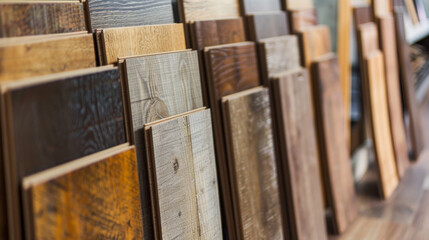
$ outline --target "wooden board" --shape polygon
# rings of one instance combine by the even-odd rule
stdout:
[[[253,41],[257,41],[266,38],[275,37],[289,34],[289,29],[287,16],[285,12],[279,12],[267,13],[261,13],[249,15],[247,17],[249,39]]]
[[[238,229],[238,239],[250,239],[254,238],[267,239],[283,239],[284,235],[282,227],[282,221],[276,160],[272,125],[270,101],[268,89],[259,87],[221,98],[224,121],[224,129],[230,174],[232,180],[233,198],[236,216],[236,229]]]
[[[240,3],[242,11],[242,15],[244,16],[248,14],[256,13],[261,12],[270,12],[281,11],[282,9],[281,0],[262,0],[264,1],[258,0],[240,0]]]
[[[3,39],[0,43],[0,77],[0,81],[20,79],[21,78],[32,77],[73,70],[88,68],[96,66],[93,38],[91,34],[77,34],[69,36],[69,35],[59,37],[41,38],[26,37],[17,39]]]
[[[164,52],[182,50],[186,49],[186,46],[184,34],[183,24],[167,24],[163,25],[144,26],[119,28],[103,29],[101,35],[102,40],[101,42],[102,46],[98,46],[99,51],[102,52],[102,62],[104,65],[117,63],[117,58],[123,57]]]
[[[282,0],[285,8],[287,10],[305,9],[310,9],[314,8],[314,0]]]
[[[0,3],[0,38],[11,37],[19,37],[23,36],[72,32],[86,31],[85,19],[85,15],[82,3],[76,2],[50,3],[46,2],[44,3]]]
[[[122,0],[111,0],[107,1],[99,0],[89,0],[85,3],[88,10],[90,29],[91,32],[97,29],[134,26],[148,25],[169,24],[174,23],[174,15],[171,0],[152,0],[140,1],[134,0],[130,1]]]
[[[297,33],[307,27],[314,26],[318,24],[317,13],[316,9],[296,9],[298,10],[294,10],[288,11],[288,13],[290,21],[290,28],[292,33]]]
[[[324,55],[331,52],[332,50],[329,31],[328,27],[324,25],[317,25],[319,26],[309,27],[304,29],[299,32],[299,36],[301,52],[301,60],[303,65],[308,69],[310,69],[312,63],[315,59]]]
[[[116,237],[124,239],[143,239],[139,190],[138,183],[137,165],[134,147],[123,146],[118,149],[110,149],[40,173],[24,178],[23,183],[23,199],[25,212],[26,234],[26,239],[73,239],[96,238],[108,239]]]
[[[6,190],[5,179],[4,164],[1,154],[0,157],[0,206],[0,238],[3,239],[9,239],[8,236],[8,228],[7,209],[7,203]],[[0,141],[0,148],[1,146],[1,139]]]
[[[352,222],[356,219],[358,212],[354,187],[354,181],[351,166],[351,161],[349,151],[347,117],[345,110],[338,60],[333,53],[329,55],[319,58],[314,62],[312,67],[314,100],[316,112],[318,139],[320,157],[322,160],[322,168],[324,172],[325,182],[325,189],[328,196],[329,205],[333,213],[334,232],[338,234],[343,233]]]
[[[366,4],[362,4],[364,5],[361,5],[353,7],[353,15],[354,25],[357,30],[360,24],[362,24],[366,23],[371,22],[374,20],[373,13],[371,10],[371,9],[370,5]]]
[[[238,17],[240,16],[240,9],[239,5],[238,0],[178,0],[179,12],[181,22],[186,23],[194,21],[202,20],[225,19],[225,18]]]
[[[389,115],[387,97],[387,91],[384,70],[384,61],[382,53],[380,51],[376,51],[366,56],[365,62],[368,75],[366,79],[369,92],[370,105],[371,111],[371,117],[374,146],[376,155],[376,162],[378,167],[380,191],[384,199],[389,198],[397,186],[399,181],[397,173],[395,158],[390,127]]]
[[[402,178],[410,163],[409,162],[405,130],[402,107],[401,91],[399,79],[399,70],[397,52],[397,48],[395,36],[395,25],[393,15],[391,14],[378,18],[378,28],[380,35],[380,47],[384,54],[385,66],[385,71],[387,91],[389,110],[391,129],[397,168],[399,177]]]
[[[2,84],[2,97],[1,101],[2,117],[2,128],[3,158],[5,163],[8,203],[8,208],[11,238],[18,238],[21,231],[19,221],[20,213],[19,209],[20,198],[18,192],[20,181],[24,177],[73,160],[126,142],[126,136],[124,120],[121,84],[118,69],[111,67],[103,67],[51,75],[43,77]]]
[[[201,110],[172,118],[145,126],[145,135],[148,143],[147,147],[148,165],[151,170],[151,188],[154,217],[156,229],[156,239],[222,239],[219,199],[212,131],[210,110]]]
[[[390,0],[371,0],[372,7],[374,14],[375,17],[381,17],[392,14],[392,1]]]
[[[274,100],[276,127],[278,134],[282,176],[284,176],[286,192],[288,193],[288,215],[293,239],[327,239],[327,234],[325,225],[323,199],[322,196],[320,169],[313,112],[308,110],[313,108],[310,85],[307,70],[303,69],[289,71],[273,78],[271,82],[271,90]]]

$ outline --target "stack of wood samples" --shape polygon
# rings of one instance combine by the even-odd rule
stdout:
[[[222,231],[218,193],[218,189],[210,110],[198,109],[198,110],[181,115],[151,123],[145,126],[145,135],[147,142],[147,149],[148,165],[150,170],[152,205],[155,227],[155,239],[222,239]]]
[[[23,183],[23,203],[25,223],[25,231],[26,239],[111,239],[115,238],[124,239],[143,239],[140,203],[135,149],[126,144],[106,150],[24,178]]]
[[[2,121],[2,157],[5,167],[7,194],[9,232],[11,239],[20,239],[21,234],[20,207],[21,200],[19,192],[22,179],[25,177],[61,164],[125,143],[126,139],[120,78],[118,68],[104,67],[51,75],[12,82],[2,83],[1,111]]]

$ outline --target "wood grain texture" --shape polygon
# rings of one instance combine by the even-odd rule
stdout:
[[[376,157],[376,162],[378,166],[380,190],[382,195],[385,199],[389,198],[397,186],[399,181],[397,173],[395,158],[390,127],[389,115],[387,97],[387,91],[384,70],[384,61],[382,53],[380,51],[376,51],[366,56],[366,68],[368,71],[367,84],[369,92],[373,138]]]
[[[90,31],[93,31],[97,29],[134,26],[148,25],[169,24],[174,23],[174,15],[171,0],[147,0],[143,1],[131,0],[111,0],[107,1],[101,0],[88,0],[86,3],[90,19]]]
[[[123,57],[164,52],[181,50],[185,50],[186,48],[183,25],[181,24],[166,24],[162,25],[144,26],[119,28],[103,29],[101,34],[103,46],[99,46],[99,51],[103,52],[103,57],[102,61],[104,65],[117,63],[117,58]]]
[[[352,222],[356,219],[358,212],[354,187],[354,181],[351,166],[350,154],[349,154],[347,117],[345,111],[341,80],[339,70],[338,59],[332,54],[319,58],[314,62],[312,67],[314,95],[316,113],[319,150],[322,161],[322,166],[325,178],[325,188],[328,195],[329,204],[333,212],[334,228],[336,233],[343,233]]]
[[[240,4],[242,9],[242,15],[244,16],[248,14],[256,13],[261,12],[270,12],[281,11],[282,9],[281,0],[240,0]]]
[[[19,208],[20,198],[18,192],[20,181],[24,177],[73,160],[126,142],[121,85],[118,69],[111,67],[104,67],[52,75],[36,79],[23,80],[2,85],[2,129],[5,129],[2,137],[7,183],[9,222],[11,226],[10,232],[18,235],[10,237],[18,237],[21,230],[19,224]]]
[[[24,178],[23,183],[24,208],[28,209],[25,214],[26,222],[26,239],[118,239],[143,239],[139,190],[138,184],[137,165],[134,147],[125,147],[121,150],[102,156],[101,153],[90,156],[97,161],[84,167],[79,166],[69,169],[67,164],[59,167]],[[46,177],[56,171],[66,171],[59,176]],[[85,158],[73,162],[86,165],[82,160],[90,160]],[[37,178],[43,178],[42,182]]]
[[[282,0],[284,4],[285,8],[285,9],[289,10],[304,9],[309,9],[314,8],[314,4],[313,0]]]
[[[289,34],[289,29],[287,16],[285,12],[279,12],[266,13],[262,13],[254,14],[247,16],[249,39],[253,41],[257,41],[266,38],[275,37]]]
[[[296,9],[298,10],[294,10],[288,11],[288,13],[290,21],[290,28],[292,33],[297,33],[307,27],[314,26],[318,24],[317,13],[316,9]]]
[[[238,17],[240,16],[240,9],[238,0],[178,0],[179,12],[181,22],[186,23],[194,21],[202,20],[225,19],[225,18]]]
[[[150,143],[148,151],[148,163],[151,170],[152,192],[153,206],[156,225],[156,232],[158,239],[222,239],[220,212],[216,169],[211,122],[210,110],[201,110],[146,126],[146,137]]]
[[[273,78],[271,82],[271,89],[274,99],[276,127],[279,139],[279,146],[282,171],[285,181],[286,191],[288,195],[289,220],[291,228],[293,239],[327,239],[327,234],[325,226],[323,200],[322,195],[320,170],[318,151],[316,140],[316,131],[314,122],[313,107],[310,85],[307,70],[303,69],[296,69],[298,70],[289,71]]]
[[[230,165],[235,209],[237,215],[236,224],[238,231],[238,239],[283,239],[284,235],[282,227],[282,221],[274,141],[272,126],[271,111],[269,95],[267,89],[263,88],[256,88],[222,98],[222,102],[223,116],[225,120],[225,134],[227,143],[228,161]]]
[[[6,39],[0,42],[0,81],[13,80],[23,78],[39,76],[43,75],[92,67],[96,65],[93,39],[90,34],[80,34],[73,36],[66,36],[47,38],[34,38],[30,37],[20,38],[18,41],[14,39]]]
[[[330,38],[329,28],[324,25],[317,25],[319,26],[309,27],[304,29],[299,32],[299,36],[301,51],[301,59],[304,66],[308,69],[310,69],[312,63],[315,59],[324,55],[331,52],[332,50]]]
[[[401,91],[399,79],[399,70],[397,52],[397,48],[395,36],[395,25],[393,15],[391,14],[378,18],[378,27],[380,35],[380,47],[384,54],[386,83],[389,108],[390,122],[397,168],[399,177],[402,178],[410,163],[409,162],[406,138],[402,107]]]
[[[86,31],[85,19],[85,15],[82,3],[75,2],[53,3],[49,3],[0,3],[0,38],[11,37],[19,37],[23,36],[72,32]]]

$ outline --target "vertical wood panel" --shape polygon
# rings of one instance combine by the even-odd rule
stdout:
[[[261,12],[271,12],[280,11],[282,10],[281,1],[279,0],[240,0],[240,4],[242,9],[242,14],[243,16],[249,14]]]
[[[314,26],[318,24],[317,13],[316,9],[297,9],[299,10],[294,10],[288,11],[290,21],[292,22],[290,24],[291,32],[296,33],[297,33],[307,27]]]
[[[289,34],[289,29],[287,16],[285,12],[279,12],[272,13],[264,13],[254,14],[247,16],[248,27],[249,35],[249,39],[253,41],[257,41],[266,38],[275,37]]]
[[[310,69],[312,63],[315,59],[324,55],[331,52],[332,50],[329,31],[328,27],[324,25],[317,25],[319,26],[309,27],[304,29],[300,31],[299,35],[300,39],[300,45],[302,54],[301,54],[303,65],[308,69]]]

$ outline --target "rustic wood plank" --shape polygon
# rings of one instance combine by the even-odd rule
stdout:
[[[299,36],[301,51],[301,59],[304,66],[308,69],[310,69],[312,63],[315,59],[324,55],[328,53],[332,52],[329,29],[328,26],[322,25],[317,25],[319,26],[309,27],[304,29],[299,32],[298,36]]]
[[[238,0],[178,0],[179,12],[181,22],[186,23],[194,21],[202,20],[225,19],[225,18],[238,17],[240,16],[240,9],[239,5]]]
[[[91,32],[97,29],[108,28],[123,27],[147,25],[169,24],[174,23],[174,15],[171,0],[147,0],[143,1],[131,0],[133,1],[125,0],[111,0],[107,1],[103,0],[89,0],[85,3],[89,12],[88,13],[90,20],[90,30]]]
[[[22,78],[39,76],[43,75],[92,67],[96,65],[93,39],[91,34],[80,34],[76,35],[47,38],[40,38],[26,37],[18,39],[5,39],[0,42],[0,81],[13,80]]]
[[[314,26],[318,24],[317,13],[316,9],[296,9],[298,10],[294,10],[288,11],[288,13],[290,21],[290,28],[292,33],[297,33],[307,27]]]
[[[358,213],[355,193],[354,188],[354,181],[351,166],[348,141],[347,125],[341,81],[339,70],[338,60],[332,53],[326,56],[319,58],[314,62],[312,67],[314,95],[317,123],[318,141],[320,153],[325,180],[325,188],[328,196],[329,204],[333,212],[334,231],[337,233],[343,233],[347,228],[356,218]]]
[[[236,212],[239,217],[236,221],[239,239],[249,239],[253,238],[270,239],[283,239],[284,235],[282,227],[282,221],[276,162],[270,105],[268,90],[264,88],[256,88],[228,96],[222,98],[222,102],[223,116],[225,120],[225,127],[224,131],[226,138],[228,157],[228,161],[230,165],[233,188],[233,199],[235,204]]]
[[[288,21],[286,13],[282,11],[267,13],[257,13],[246,16],[248,25],[249,39],[253,41],[257,41],[266,38],[275,37],[289,34],[289,30]]]
[[[186,46],[184,34],[183,24],[166,24],[164,25],[143,26],[135,27],[114,28],[108,29],[103,29],[101,33],[102,42],[103,46],[98,46],[99,51],[103,52],[103,63],[104,65],[117,63],[117,58],[123,57],[164,52],[181,50],[185,50]]]
[[[314,8],[314,4],[313,0],[282,0],[285,8],[287,10],[305,9],[309,9]]]
[[[278,130],[280,157],[282,165],[282,173],[285,178],[285,187],[288,194],[289,221],[293,237],[292,239],[327,239],[327,234],[325,226],[323,201],[322,194],[320,170],[317,144],[316,143],[316,132],[313,112],[308,110],[313,108],[310,85],[307,70],[303,69],[296,69],[281,74],[273,78],[271,82],[271,90],[273,94],[275,110],[276,129]]]
[[[2,84],[2,97],[1,101],[2,117],[2,128],[3,158],[5,163],[8,203],[8,208],[11,238],[19,238],[21,231],[19,206],[20,200],[19,191],[21,178],[70,161],[126,142],[120,77],[117,68],[105,67],[51,75],[43,77]]]
[[[281,11],[282,9],[281,0],[240,0],[240,3],[242,11],[242,15],[244,16],[248,14],[256,13],[261,12],[270,12]]]
[[[123,146],[119,149],[114,151],[110,149],[40,173],[24,178],[23,183],[23,199],[25,211],[26,227],[26,239],[53,239],[57,238],[66,239],[98,238],[109,239],[118,237],[124,239],[143,239],[139,190],[138,184],[137,165],[134,147]]]
[[[152,199],[157,200],[153,202],[154,215],[157,228],[156,232],[158,239],[172,239],[176,238],[191,239],[221,239],[222,235],[216,170],[210,110],[201,110],[195,112],[175,117],[146,126],[145,134],[151,147],[147,148],[149,169],[152,169],[151,174]]]

